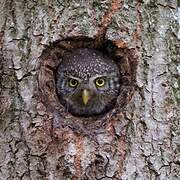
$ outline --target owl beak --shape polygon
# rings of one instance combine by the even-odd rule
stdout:
[[[85,88],[82,92],[82,99],[84,104],[86,105],[90,99],[90,92],[87,90]]]

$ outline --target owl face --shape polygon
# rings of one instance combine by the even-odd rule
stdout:
[[[110,59],[98,51],[90,49],[76,49],[71,52],[65,55],[57,70],[56,79],[56,85],[57,93],[61,103],[64,105],[71,114],[78,116],[88,117],[102,114],[110,109],[116,103],[116,99],[119,93],[119,70],[116,64]]]

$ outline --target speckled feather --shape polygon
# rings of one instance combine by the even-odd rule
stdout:
[[[66,53],[63,59],[63,63],[59,66],[61,67],[58,68],[63,70],[60,72],[64,72],[68,75],[74,76],[82,79],[86,80],[93,76],[101,74],[104,74],[105,72],[112,73],[116,71],[117,71],[117,66],[114,62],[114,61],[109,58],[101,53],[101,52],[91,49],[78,49],[76,50],[71,53]]]
[[[117,97],[119,93],[119,69],[115,62],[107,56],[96,50],[83,48],[75,49],[65,54],[62,61],[58,67],[56,77],[57,81],[56,83],[58,96],[62,104],[67,108],[69,112],[75,115],[88,117],[90,116],[102,114],[112,108],[115,103]],[[83,105],[81,97],[81,93],[83,88],[89,89],[92,93],[92,98],[90,103],[85,106]],[[105,76],[107,79],[107,85],[102,88],[96,88],[94,84],[94,79],[99,76]],[[77,88],[73,89],[68,86],[68,77],[72,77],[80,79],[81,83]]]

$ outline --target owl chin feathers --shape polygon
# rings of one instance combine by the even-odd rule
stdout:
[[[67,111],[73,115],[79,117],[87,117],[85,118],[91,117],[103,115],[109,111],[109,110],[113,108],[116,103],[116,99],[114,98],[115,99],[109,98],[111,99],[107,98],[106,97],[107,101],[111,100],[110,102],[104,102],[104,97],[102,103],[101,100],[97,98],[92,98],[86,105],[81,102],[77,101],[75,102],[80,102],[75,104],[70,102],[70,100],[66,99],[66,101],[62,101],[63,104]]]

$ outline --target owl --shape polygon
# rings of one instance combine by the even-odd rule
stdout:
[[[111,109],[115,105],[117,98],[119,94],[120,82],[120,74],[118,66],[113,60],[99,50],[84,48],[77,48],[79,49],[74,49],[69,52],[65,53],[60,64],[57,69],[56,74],[56,86],[57,94],[61,103],[64,105],[68,112],[75,116],[80,116],[84,117],[97,116],[103,114]]]

